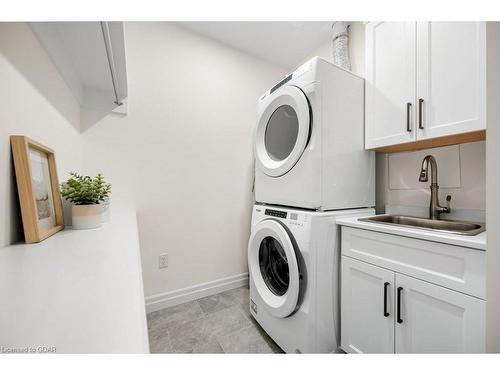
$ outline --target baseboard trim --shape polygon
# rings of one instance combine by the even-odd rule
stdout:
[[[146,312],[148,313],[156,311],[212,295],[243,286],[248,285],[248,273],[243,273],[212,281],[164,293],[149,296],[145,298],[146,308]]]

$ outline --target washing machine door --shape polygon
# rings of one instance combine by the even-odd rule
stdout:
[[[259,223],[253,228],[249,243],[248,256],[249,272],[258,293],[265,304],[264,308],[274,316],[282,318],[291,315],[296,309],[299,297],[300,281],[299,267],[293,242],[290,236],[281,223],[275,220],[269,219]]]
[[[262,112],[258,122],[256,135],[255,152],[257,165],[267,175],[273,177],[281,176],[288,172],[299,160],[308,142],[310,129],[310,112],[308,100],[302,90],[294,86],[285,86],[274,92],[267,106]]]

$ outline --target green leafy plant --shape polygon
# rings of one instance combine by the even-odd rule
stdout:
[[[71,177],[65,182],[61,184],[61,193],[64,198],[75,205],[85,205],[98,204],[106,199],[109,195],[111,191],[111,185],[105,181],[103,176],[100,174],[93,178],[89,176],[83,176],[71,171],[70,175]]]

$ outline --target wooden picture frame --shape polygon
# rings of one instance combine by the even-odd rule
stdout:
[[[10,137],[16,177],[18,193],[21,210],[24,233],[26,243],[37,243],[63,229],[63,212],[55,161],[54,151],[24,136],[14,135]]]

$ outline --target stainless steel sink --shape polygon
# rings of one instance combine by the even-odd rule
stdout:
[[[381,215],[365,218],[361,218],[358,220],[363,221],[383,224],[415,228],[428,229],[448,233],[472,236],[483,232],[486,228],[485,224],[460,221],[445,220],[443,219],[436,220],[417,217],[398,215]]]

